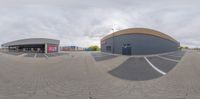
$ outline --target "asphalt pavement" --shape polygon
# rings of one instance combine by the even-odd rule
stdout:
[[[166,73],[167,73],[171,70],[176,66],[177,62],[172,61],[163,59],[156,56],[154,57],[150,57],[148,58],[152,63],[153,64],[159,69],[165,72]]]
[[[112,75],[120,78],[121,79],[129,80],[138,81],[149,80],[157,78],[161,76],[163,76],[155,70],[150,66],[149,65],[144,58],[130,58],[118,67],[108,72]]]
[[[100,53],[91,53],[91,54],[96,61],[102,61],[112,59],[112,58],[116,58],[118,56],[114,55],[113,55],[102,53],[98,52]]]
[[[170,57],[164,58],[159,57],[159,55],[155,56],[147,57],[134,57],[124,56],[120,55],[113,58],[105,59],[100,61],[96,61],[92,55],[88,52],[67,52],[66,55],[62,55],[58,57],[47,58],[30,58],[22,56],[9,55],[5,53],[1,53],[0,60],[0,99],[135,99],[200,99],[200,69],[199,65],[200,53],[193,51],[189,51],[184,53],[180,52],[174,53],[173,55],[181,56],[182,58],[176,62],[171,59],[169,60]],[[103,54],[102,57],[108,56],[111,54]],[[165,72],[165,76],[158,70]]]

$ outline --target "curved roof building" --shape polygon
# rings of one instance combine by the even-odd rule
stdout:
[[[45,51],[45,53],[58,52],[58,48],[60,41],[58,40],[53,39],[41,38],[30,38],[28,39],[24,39],[8,42],[1,45],[2,47],[7,48],[8,48],[9,51],[27,52],[40,52],[44,53]]]
[[[140,55],[155,54],[169,52],[178,50],[178,48],[180,45],[180,43],[173,38],[161,32],[155,30],[144,28],[129,28],[131,29],[126,29],[118,31],[108,35],[101,39],[101,50],[102,52],[106,52],[118,54],[131,55]]]

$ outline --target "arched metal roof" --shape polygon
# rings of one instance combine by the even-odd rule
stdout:
[[[115,32],[106,36],[101,39],[102,41],[108,39],[112,37],[121,35],[134,34],[142,34],[155,36],[165,39],[175,42],[179,43],[179,42],[175,40],[175,39],[163,33],[152,29],[142,28],[128,28],[130,29],[126,29]]]
[[[2,47],[6,47],[14,45],[22,45],[37,44],[43,44],[47,43],[52,44],[58,44],[61,42],[58,40],[53,39],[41,38],[31,38],[27,39],[24,39],[13,41],[6,43],[2,44]]]

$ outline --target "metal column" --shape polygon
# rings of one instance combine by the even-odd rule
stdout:
[[[47,49],[48,51],[48,45],[49,44],[45,43],[45,53],[48,53]]]

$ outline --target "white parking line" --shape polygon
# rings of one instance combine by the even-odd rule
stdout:
[[[25,57],[23,56],[27,55],[27,53],[23,53],[23,54],[17,56],[20,57]]]
[[[94,56],[95,58],[99,57],[110,56],[108,55],[97,55],[99,56]]]
[[[38,53],[35,53],[34,58],[36,58],[37,54]]]
[[[44,55],[48,60],[48,57],[45,53]]]
[[[176,60],[164,57],[160,56],[157,56],[163,59],[175,62],[179,62],[180,61]]]
[[[179,56],[173,55],[167,55],[169,56],[178,57],[182,57],[184,56]]]
[[[166,75],[166,73],[159,69],[155,66],[145,57],[144,57],[147,62],[148,62],[151,67],[155,69],[155,70],[163,75]]]

